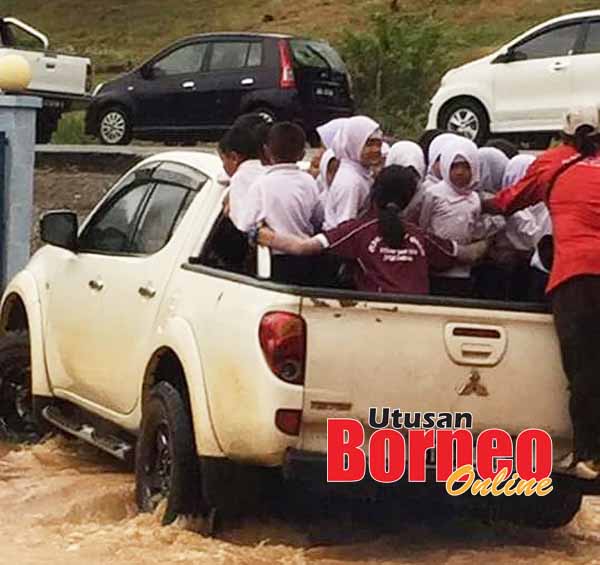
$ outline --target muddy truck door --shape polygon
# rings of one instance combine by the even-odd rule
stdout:
[[[561,367],[559,349],[550,315],[532,311],[507,311],[466,307],[466,301],[454,301],[454,306],[442,305],[434,298],[411,298],[412,303],[360,301],[317,297],[302,299],[302,315],[307,323],[307,359],[301,449],[321,453],[326,452],[326,423],[328,418],[356,418],[367,427],[370,407],[398,408],[404,412],[468,412],[473,414],[474,432],[498,426],[515,436],[527,428],[543,428],[554,438],[554,457],[558,457],[569,449],[571,430],[568,416],[566,380]]]

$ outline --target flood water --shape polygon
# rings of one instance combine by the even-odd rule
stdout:
[[[304,564],[336,565],[344,563],[397,564],[443,563],[476,565],[480,563],[600,564],[600,499],[586,498],[583,510],[572,524],[560,530],[546,532],[506,525],[487,525],[465,516],[437,514],[434,506],[418,518],[412,509],[399,506],[386,509],[387,515],[373,522],[366,506],[354,506],[350,515],[344,510],[326,515],[320,512],[317,498],[313,515],[303,519],[265,516],[251,520],[215,538],[203,537],[184,521],[162,528],[158,516],[137,513],[134,501],[134,483],[132,474],[92,448],[57,436],[40,445],[21,447],[0,443],[0,564],[21,565],[58,564],[62,565],[99,564],[131,565],[160,564]]]

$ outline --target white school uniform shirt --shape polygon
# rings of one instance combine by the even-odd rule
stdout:
[[[370,208],[370,195],[373,179],[371,172],[358,163],[343,159],[340,164],[334,180],[329,189],[324,194],[324,230],[332,229],[344,222],[359,217]]]
[[[262,176],[266,171],[268,167],[263,166],[260,160],[247,160],[240,164],[237,170],[231,178],[229,182],[229,216],[234,225],[241,231],[246,231],[239,226],[244,226],[249,222],[246,217],[248,210],[254,207],[249,201],[253,198],[249,194],[249,190],[256,180]]]
[[[479,196],[472,190],[479,180],[479,163],[475,144],[463,138],[457,138],[443,150],[441,157],[441,169],[443,180],[430,188],[424,193],[419,220],[419,225],[424,229],[442,238],[453,240],[460,244],[468,244],[473,241],[475,232],[481,213],[481,202]],[[459,190],[450,183],[450,168],[456,159],[466,160],[472,170],[472,178],[471,185],[465,189]],[[452,278],[469,278],[471,270],[470,265],[457,265],[451,269],[442,273],[437,276]]]
[[[345,120],[334,138],[331,149],[340,161],[340,166],[334,180],[326,194],[325,201],[325,214],[324,229],[332,229],[344,222],[358,217],[369,209],[369,200],[373,179],[371,172],[360,163],[360,157],[363,149],[369,138],[382,136],[379,124],[367,116],[354,116]]]
[[[323,219],[323,209],[316,182],[311,175],[303,171],[295,164],[278,164],[270,167],[252,186],[249,193],[251,208],[246,215],[248,222],[242,231],[247,231],[257,224],[264,222],[276,232],[305,238],[311,237],[320,230]]]

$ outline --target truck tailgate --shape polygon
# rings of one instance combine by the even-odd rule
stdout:
[[[474,433],[492,427],[499,427],[516,436],[525,428],[542,428],[549,432],[554,439],[555,457],[569,449],[571,434],[568,406],[567,382],[561,367],[559,349],[551,316],[547,314],[433,305],[362,302],[304,297],[302,301],[302,314],[308,326],[306,377],[301,448],[308,451],[326,452],[326,422],[328,418],[353,418],[363,421],[368,435],[368,417],[371,406],[397,408],[405,412],[469,412],[473,414]]]

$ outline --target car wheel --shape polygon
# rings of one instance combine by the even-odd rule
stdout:
[[[264,106],[260,107],[254,108],[249,112],[253,114],[258,114],[262,116],[266,121],[273,123],[277,121],[277,116],[275,112],[271,108]]]
[[[0,339],[0,438],[18,441],[34,441],[39,439],[41,434],[36,422],[33,407],[33,401],[31,387],[31,364],[29,340],[27,333],[10,333]]]
[[[108,145],[125,145],[129,144],[132,138],[132,129],[128,113],[121,107],[109,107],[102,112],[98,124],[98,134],[102,143]]]
[[[489,119],[485,110],[478,102],[472,99],[458,99],[449,103],[442,111],[440,117],[440,127],[447,130],[461,135],[473,141],[478,145],[484,144],[487,140],[489,136]]]
[[[152,389],[144,406],[141,430],[137,441],[135,465],[136,487],[136,499],[139,509],[146,512],[153,512],[164,499],[166,503],[162,521],[165,525],[174,521],[178,515],[195,514],[200,506],[201,500],[198,459],[190,414],[179,392],[168,382],[161,382]]]

